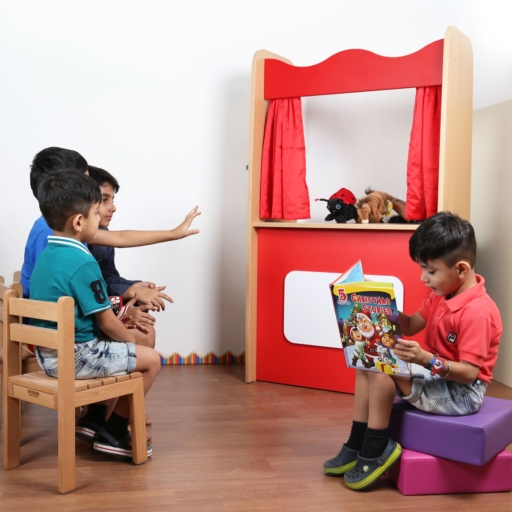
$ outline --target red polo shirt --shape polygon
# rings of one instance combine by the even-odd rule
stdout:
[[[419,313],[427,322],[425,332],[425,349],[440,356],[452,361],[465,361],[480,367],[478,378],[486,383],[492,381],[492,372],[497,359],[498,347],[502,331],[502,324],[499,311],[496,305],[486,292],[483,277],[476,275],[477,284],[459,295],[448,300],[443,296],[439,296],[432,292],[419,309]]]

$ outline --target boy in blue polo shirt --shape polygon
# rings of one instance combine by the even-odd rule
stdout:
[[[152,348],[136,345],[133,335],[113,313],[99,266],[84,244],[94,239],[98,230],[101,195],[98,186],[90,177],[78,171],[66,170],[49,174],[39,185],[38,195],[41,212],[54,234],[48,237],[48,245],[40,254],[31,276],[31,299],[56,302],[61,296],[72,296],[75,302],[75,374],[77,379],[84,379],[119,375],[138,371],[142,372],[145,395],[149,390],[161,367],[159,354]],[[89,432],[94,449],[100,452],[128,457],[132,457],[131,436],[128,429],[129,419],[129,402],[127,396],[119,398],[109,419],[105,422],[107,402],[91,405],[84,419],[84,436]],[[58,363],[55,350],[39,348],[35,349],[38,362],[47,375],[56,376],[58,371]],[[148,444],[148,457],[152,452],[152,446]],[[42,321],[33,320],[35,325],[43,325]],[[101,332],[107,337],[102,339]]]

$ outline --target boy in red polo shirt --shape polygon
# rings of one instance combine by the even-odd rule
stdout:
[[[398,358],[411,363],[412,378],[397,377],[378,372],[356,371],[354,414],[351,435],[336,457],[325,462],[324,473],[333,476],[343,475],[348,487],[357,490],[364,489],[374,482],[400,458],[402,449],[400,445],[389,438],[387,430],[395,393],[421,410],[440,415],[469,415],[479,410],[496,361],[502,329],[501,318],[496,305],[486,292],[483,278],[475,273],[476,245],[474,230],[470,223],[451,213],[441,212],[424,221],[411,237],[409,245],[410,257],[421,266],[421,279],[432,291],[418,311],[411,316],[399,313],[403,335],[412,336],[426,328],[424,349],[415,341],[399,340],[394,349]]]

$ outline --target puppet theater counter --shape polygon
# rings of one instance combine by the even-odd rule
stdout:
[[[363,50],[342,51],[313,66],[296,68],[288,60],[265,50],[257,51],[253,59],[251,113],[246,323],[246,382],[257,380],[353,393],[354,371],[346,368],[341,342],[336,347],[309,321],[322,322],[315,314],[291,316],[290,309],[304,301],[314,307],[320,282],[342,273],[359,258],[367,275],[395,276],[404,286],[403,305],[405,311],[412,312],[418,308],[428,291],[420,281],[418,265],[409,258],[408,243],[417,224],[336,224],[295,222],[309,217],[309,199],[305,182],[304,146],[295,143],[295,152],[280,155],[271,149],[289,147],[282,139],[288,131],[282,128],[280,116],[284,111],[294,123],[301,115],[300,98],[304,96],[410,88],[417,89],[409,153],[407,198],[408,218],[422,220],[439,211],[451,211],[469,220],[470,204],[473,67],[471,42],[455,27],[448,27],[444,39],[433,42],[415,53],[401,57],[385,57]],[[333,329],[336,324],[331,304],[328,314]],[[387,246],[387,257],[377,248]],[[295,334],[290,334],[297,319]],[[409,216],[411,205],[417,209]]]

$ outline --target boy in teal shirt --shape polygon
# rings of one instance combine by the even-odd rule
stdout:
[[[145,395],[149,390],[161,367],[159,354],[152,348],[136,345],[133,335],[113,313],[99,266],[85,245],[95,237],[99,226],[101,193],[94,180],[79,171],[67,170],[49,174],[39,185],[38,195],[41,212],[55,235],[48,237],[48,245],[39,256],[31,277],[31,299],[56,302],[60,296],[71,296],[75,301],[75,373],[77,380],[118,375],[138,371],[142,373]],[[103,453],[132,457],[131,436],[128,430],[129,416],[128,396],[119,398],[110,418],[105,422],[107,403],[91,404],[86,416],[82,419],[84,436],[90,434],[94,449]],[[35,354],[41,367],[50,377],[58,374],[58,362],[55,350],[38,347]],[[34,325],[42,325],[42,321],[33,320]],[[148,444],[148,457],[152,452],[152,446]]]

